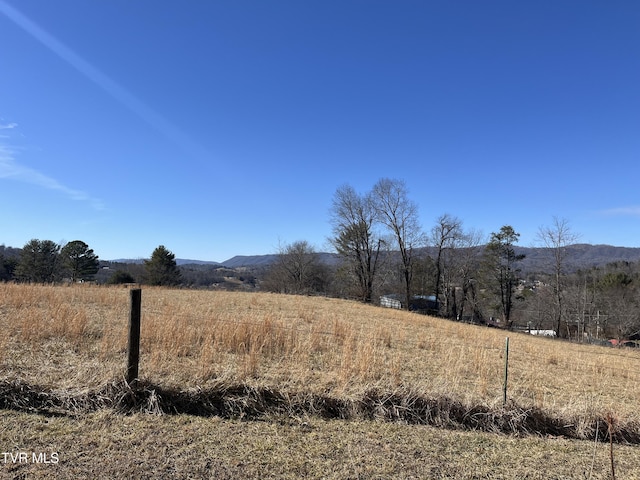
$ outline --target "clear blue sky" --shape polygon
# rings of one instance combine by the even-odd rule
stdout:
[[[329,210],[334,191],[345,182],[364,193],[381,177],[405,179],[426,231],[446,212],[488,235],[507,223],[521,234],[520,245],[531,246],[539,227],[551,224],[553,216],[565,218],[583,242],[640,247],[640,1],[527,1],[227,0],[223,1],[115,0],[0,0],[0,244],[21,248],[30,238],[87,242],[102,259],[147,257],[161,243],[181,258],[223,261],[233,256],[272,253],[282,244],[305,239],[323,251],[330,233]]]

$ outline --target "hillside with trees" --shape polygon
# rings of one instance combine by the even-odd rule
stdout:
[[[333,252],[319,252],[304,238],[281,246],[277,252],[256,256],[238,256],[221,263],[179,259],[163,245],[157,246],[148,259],[104,261],[83,241],[77,239],[62,246],[50,240],[32,239],[21,248],[0,246],[0,280],[37,283],[90,282],[115,284],[130,283],[174,287],[253,291],[261,290],[287,294],[318,295],[355,299],[365,303],[379,304],[381,297],[395,298],[399,307],[428,313],[452,320],[486,324],[497,327],[552,332],[557,336],[591,341],[606,338],[640,341],[640,249],[576,243],[579,237],[566,219],[553,218],[551,224],[539,229],[536,247],[518,246],[520,235],[513,225],[502,225],[486,237],[449,213],[442,214],[427,231],[420,225],[418,205],[412,202],[404,181],[382,178],[369,191],[358,192],[348,184],[340,186],[334,194],[329,219]]]

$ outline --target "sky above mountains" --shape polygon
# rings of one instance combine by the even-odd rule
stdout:
[[[467,228],[491,234],[507,223],[521,234],[520,245],[533,246],[538,228],[552,224],[553,217],[566,218],[583,243],[640,247],[640,200],[637,187],[640,165],[640,3],[633,1],[606,2],[420,1],[162,1],[0,0],[0,230],[0,243],[19,248],[32,238],[62,242],[81,239],[103,259],[148,257],[160,243],[182,258],[223,261],[233,256],[273,253],[283,244],[305,239],[323,251],[330,233],[329,212],[334,191],[345,182],[365,193],[382,177],[403,179],[419,209],[423,229],[429,230],[444,212],[459,217]]]

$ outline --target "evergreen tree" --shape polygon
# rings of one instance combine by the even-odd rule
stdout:
[[[490,284],[500,299],[499,309],[505,325],[510,329],[512,325],[511,315],[514,301],[514,293],[519,280],[518,276],[520,271],[517,267],[517,263],[524,259],[526,255],[516,254],[514,248],[514,244],[518,241],[520,234],[515,232],[511,226],[505,225],[500,230],[500,232],[491,234],[491,238],[485,250],[484,260],[489,276]]]
[[[15,274],[17,278],[23,281],[43,283],[57,281],[60,277],[60,267],[59,262],[60,246],[51,240],[44,240],[32,239],[23,247],[18,264],[16,267]]]
[[[145,279],[146,284],[159,286],[171,286],[179,284],[181,280],[181,275],[175,260],[175,255],[162,245],[159,245],[154,251],[150,259],[145,261],[145,268],[146,272]]]
[[[18,263],[16,259],[12,258],[7,258],[0,252],[0,281],[7,281],[12,280],[14,276],[14,272],[16,268]]]
[[[89,248],[87,244],[79,240],[67,243],[62,249],[60,256],[62,265],[65,269],[66,273],[70,275],[73,282],[92,279],[94,275],[98,272],[99,266],[98,256]]]

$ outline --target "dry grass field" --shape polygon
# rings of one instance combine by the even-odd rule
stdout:
[[[122,383],[126,361],[129,290],[121,287],[75,286],[37,286],[0,284],[0,381],[4,394],[0,443],[2,451],[61,451],[58,465],[0,464],[0,475],[19,479],[22,471],[46,479],[54,470],[57,478],[87,477],[101,460],[101,470],[114,478],[119,467],[126,477],[151,478],[170,475],[176,478],[300,477],[335,478],[610,478],[607,418],[616,432],[615,458],[620,478],[640,478],[640,448],[635,444],[640,436],[640,352],[568,343],[458,323],[336,299],[277,295],[143,288],[140,377],[147,392],[159,392],[153,405],[147,401],[140,410],[169,413],[172,405],[157,398],[180,394],[206,400],[206,392],[236,392],[240,385],[255,403],[275,398],[278,407],[288,402],[290,408],[258,409],[258,421],[242,421],[248,400],[236,397],[232,418],[179,415],[119,414],[109,409],[87,409],[81,398],[100,399]],[[502,406],[505,338],[510,336],[508,406]],[[519,423],[518,415],[530,417],[509,436],[492,433],[491,422]],[[55,412],[28,406],[31,399],[67,398]],[[551,438],[543,427],[552,420],[574,438]],[[495,432],[510,431],[503,425],[496,425]],[[233,449],[246,444],[244,454]],[[421,423],[449,427],[442,430]],[[124,454],[130,446],[141,450]],[[350,420],[326,420],[333,416]]]

